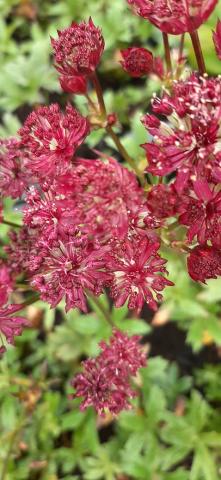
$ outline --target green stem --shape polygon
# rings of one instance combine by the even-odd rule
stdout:
[[[121,142],[119,138],[114,131],[111,126],[108,126],[105,128],[107,133],[109,134],[116,146],[119,152],[124,159],[131,167],[134,171],[139,179],[142,186],[145,187],[146,185],[146,181],[143,175],[137,166],[134,160],[128,153]]]
[[[140,181],[142,186],[145,187],[146,185],[146,180],[144,176],[137,166],[134,160],[128,153],[121,142],[119,138],[114,131],[110,125],[107,125],[105,128],[106,131],[110,136],[114,142],[119,152],[126,162],[129,164],[136,174]],[[103,120],[107,120],[107,112],[103,96],[102,88],[98,77],[96,73],[94,73],[91,77],[94,87],[96,91],[98,101],[100,109],[100,113]]]
[[[185,38],[185,34],[184,32],[181,36],[180,45],[179,47],[178,62],[180,62],[183,56],[184,44]]]
[[[112,328],[115,326],[110,314],[109,310],[106,309],[98,297],[96,297],[93,295],[87,290],[86,291],[87,295],[98,308],[103,315],[105,319],[111,327]]]
[[[186,33],[182,34],[180,42],[178,56],[178,60],[176,72],[175,78],[178,79],[179,79],[180,75],[182,72],[182,65],[181,61],[183,57],[184,44],[185,38],[185,34]]]
[[[206,68],[202,50],[200,42],[199,37],[197,30],[196,30],[190,34],[191,39],[195,55],[197,62],[198,68],[201,75],[204,75],[206,72]]]
[[[3,219],[2,222],[3,224],[16,228],[20,228],[23,226],[18,224],[14,222],[13,222]]]
[[[97,111],[97,108],[95,104],[91,98],[86,92],[85,94],[85,98],[87,99],[88,103],[91,107],[92,109],[96,111],[96,113],[100,113]]]
[[[102,88],[98,77],[96,73],[93,73],[91,77],[97,96],[98,101],[100,109],[101,116],[106,120],[107,114],[105,103],[104,101]]]
[[[172,65],[170,49],[168,37],[168,34],[163,32],[162,34],[163,36],[163,40],[165,53],[165,57],[167,68],[167,73],[172,75]]]

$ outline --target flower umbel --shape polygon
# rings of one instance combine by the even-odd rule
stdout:
[[[221,275],[221,250],[207,245],[200,246],[196,246],[192,251],[188,257],[187,261],[188,269],[190,275],[193,280],[203,282],[201,283],[206,283],[206,280],[216,278]]]
[[[205,22],[216,6],[217,0],[128,0],[128,3],[131,4],[135,12],[142,17],[148,20],[156,26],[163,32],[171,34],[178,35],[187,32],[192,32],[198,28],[201,24]]]
[[[21,197],[24,191],[27,186],[31,181],[30,174],[29,177],[25,170],[25,166],[29,159],[28,154],[23,149],[20,141],[16,138],[12,137],[4,140],[0,140],[0,190],[1,196],[10,196],[13,198],[17,198]]]
[[[24,326],[27,326],[27,321],[24,317],[20,317],[15,315],[17,311],[21,309],[21,305],[10,305],[4,307],[0,309],[0,333],[1,333],[5,336],[8,343],[9,344],[14,344],[15,337],[21,335]],[[5,350],[4,346],[2,349],[1,347],[1,354]]]
[[[83,362],[84,371],[73,379],[71,383],[76,391],[72,398],[83,397],[84,399],[81,405],[81,411],[92,405],[100,415],[104,415],[105,410],[109,410],[114,416],[124,409],[131,408],[130,399],[136,396],[136,391],[131,387],[130,382],[132,376],[135,376],[138,370],[146,365],[146,359],[141,347],[138,342],[140,338],[136,336],[130,337],[115,329],[108,345],[104,340],[100,345],[102,351],[96,359],[89,359]]]
[[[83,22],[78,24],[74,22],[67,28],[58,32],[58,39],[51,39],[52,46],[54,51],[55,62],[58,72],[64,76],[82,75],[87,76],[94,72],[99,62],[104,49],[104,40],[100,29],[95,26],[91,18],[90,18],[88,22]]]
[[[144,236],[138,235],[127,240],[122,243],[118,243],[112,250],[110,254],[109,267],[113,277],[111,284],[111,294],[117,307],[122,306],[128,299],[128,308],[135,309],[138,314],[140,312],[145,302],[154,310],[158,307],[156,300],[162,300],[162,296],[160,292],[166,287],[174,284],[161,275],[161,273],[167,273],[165,266],[166,261],[158,255],[159,242],[150,240]]]
[[[210,179],[217,184],[221,179],[220,157],[221,153],[220,130],[221,124],[220,116],[221,102],[221,78],[202,78],[194,73],[186,80],[173,83],[172,95],[164,94],[162,98],[154,98],[153,103],[153,111],[167,118],[167,123],[159,120],[156,116],[146,115],[143,119],[144,125],[153,137],[153,142],[142,145],[146,151],[148,164],[147,171],[155,175],[163,176],[177,171],[176,188],[178,192],[182,192],[190,177]]]
[[[26,120],[23,127],[19,131],[21,138],[21,144],[30,151],[31,158],[27,163],[27,169],[41,177],[45,177],[46,172],[48,176],[54,176],[62,173],[66,171],[77,148],[83,141],[89,132],[89,123],[76,109],[69,104],[66,108],[65,113],[62,113],[58,104],[53,104],[48,107],[40,107],[31,113]]]

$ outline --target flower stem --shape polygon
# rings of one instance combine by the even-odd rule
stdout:
[[[87,99],[88,103],[91,107],[92,109],[98,113],[97,110],[97,108],[95,104],[91,98],[86,92],[85,94],[85,98]]]
[[[91,77],[97,96],[98,101],[100,109],[101,116],[105,119],[106,119],[107,113],[105,104],[103,96],[102,88],[98,77],[96,73],[93,73]]]
[[[197,30],[193,31],[195,32],[190,33],[190,35],[197,62],[199,71],[201,75],[204,75],[206,72],[206,68],[202,50],[200,42],[199,37]]]
[[[177,65],[175,78],[178,79],[179,79],[180,75],[182,72],[182,66],[183,68],[182,62],[184,46],[185,37],[185,33],[181,35],[181,38],[179,47],[178,56],[178,60]]]
[[[142,186],[146,186],[146,181],[143,174],[142,173],[137,166],[134,160],[130,156],[124,147],[119,138],[114,131],[111,126],[108,126],[105,128],[107,133],[109,134],[116,146],[119,152],[124,159],[131,167],[134,171],[139,179]]]
[[[184,32],[181,36],[180,44],[179,46],[178,61],[179,63],[182,60],[184,47],[185,35],[185,34]]]
[[[86,289],[87,296],[91,299],[91,300],[98,308],[103,315],[105,319],[111,327],[112,328],[115,326],[113,321],[109,310],[104,307],[104,306],[98,297],[96,297],[93,295]]]
[[[131,167],[134,171],[139,179],[142,186],[145,187],[146,185],[146,180],[144,176],[137,166],[133,158],[129,155],[119,138],[110,125],[106,125],[105,129],[106,131],[112,139],[116,146],[119,152],[124,159]],[[107,120],[107,112],[103,96],[102,88],[98,77],[95,72],[91,77],[94,87],[96,91],[98,101],[100,109],[100,113],[103,120]]]
[[[16,228],[20,228],[23,226],[18,224],[14,222],[13,222],[3,219],[2,221],[2,225],[3,224]]]
[[[167,73],[172,75],[172,65],[170,49],[168,37],[168,34],[163,32],[162,34],[163,36],[163,40],[165,53],[165,57],[167,68]]]

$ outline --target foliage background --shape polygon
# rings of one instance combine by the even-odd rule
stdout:
[[[175,283],[175,288],[166,290],[164,302],[155,316],[147,309],[143,310],[141,319],[131,318],[126,308],[113,309],[104,296],[103,303],[111,310],[114,321],[118,327],[132,333],[142,334],[149,357],[148,367],[144,369],[136,382],[141,395],[134,403],[134,410],[122,413],[116,422],[110,417],[100,419],[90,410],[83,414],[78,409],[79,402],[68,399],[70,378],[79,370],[81,360],[89,355],[96,355],[98,341],[110,335],[109,327],[94,304],[87,316],[75,311],[65,315],[61,304],[54,312],[41,302],[28,308],[27,313],[32,328],[28,329],[17,342],[16,348],[11,348],[0,362],[0,480],[218,480],[221,476],[221,364],[221,280],[212,280],[202,287],[192,282],[186,272],[183,258],[166,250],[165,254],[169,260],[170,277]],[[116,111],[123,126],[121,133],[123,142],[138,162],[144,162],[143,153],[139,146],[147,137],[139,120],[141,113],[148,110],[152,93],[160,88],[155,79],[132,81],[119,67],[120,48],[132,45],[141,45],[152,49],[157,56],[163,53],[160,31],[129,12],[125,0],[69,0],[63,1],[35,0],[0,0],[0,113],[1,117],[0,138],[15,134],[21,123],[35,105],[57,101],[64,104],[68,96],[62,94],[52,62],[49,37],[56,35],[56,29],[67,26],[72,20],[83,20],[92,15],[95,24],[102,26],[107,48],[99,70],[109,111]],[[216,11],[207,24],[201,28],[200,34],[209,74],[221,74],[221,65],[214,54],[211,33],[221,9],[219,1]],[[102,140],[102,132],[97,132],[89,137],[89,146],[99,145],[102,150],[114,153],[114,147],[108,139]],[[20,207],[7,200],[6,204],[8,219],[20,218]],[[186,38],[186,52],[190,64],[194,67],[194,60],[189,40]],[[1,227],[0,246],[7,242],[7,227]],[[85,105],[81,97],[76,97],[76,105],[84,111]],[[176,48],[176,38],[171,38],[171,44]]]

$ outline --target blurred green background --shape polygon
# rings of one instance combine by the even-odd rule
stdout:
[[[213,280],[203,287],[193,283],[187,275],[183,259],[170,252],[163,252],[169,260],[170,277],[175,283],[175,288],[166,290],[164,302],[155,316],[146,309],[142,314],[143,319],[130,318],[126,308],[112,309],[113,320],[118,327],[144,336],[145,345],[150,357],[148,365],[137,380],[140,397],[134,401],[134,410],[122,413],[117,421],[110,417],[98,419],[91,409],[82,414],[78,407],[79,401],[68,400],[70,378],[79,370],[81,360],[98,352],[97,344],[101,338],[108,338],[110,331],[102,316],[93,304],[94,313],[83,315],[76,311],[64,314],[62,306],[52,311],[40,301],[26,311],[32,327],[17,340],[16,348],[10,348],[0,363],[0,480],[219,480],[221,473],[221,280]],[[14,135],[27,114],[38,104],[57,101],[64,104],[69,96],[62,94],[52,62],[50,36],[56,36],[56,29],[66,27],[73,20],[87,20],[91,14],[95,23],[102,27],[106,48],[99,71],[109,112],[116,111],[122,124],[121,134],[123,143],[138,161],[143,161],[143,153],[139,146],[147,137],[140,121],[141,114],[149,109],[151,94],[160,87],[155,78],[132,81],[120,68],[120,49],[133,45],[142,45],[152,50],[155,55],[163,55],[163,50],[160,32],[145,21],[131,14],[125,0],[72,0],[66,1],[0,0],[0,137]],[[214,53],[211,32],[221,11],[220,1],[215,12],[199,31],[209,74],[221,74],[221,65]],[[106,151],[113,151],[111,141],[101,142],[103,133],[98,131],[89,136],[89,146],[98,145]],[[184,48],[190,65],[196,66],[188,37]],[[75,103],[84,112],[85,108],[83,97],[75,97]],[[1,230],[1,245],[7,242],[7,227]],[[19,215],[12,212],[12,201],[6,204],[8,217]],[[172,48],[177,49],[177,38],[170,38]],[[103,296],[103,302],[108,306],[108,299]]]

